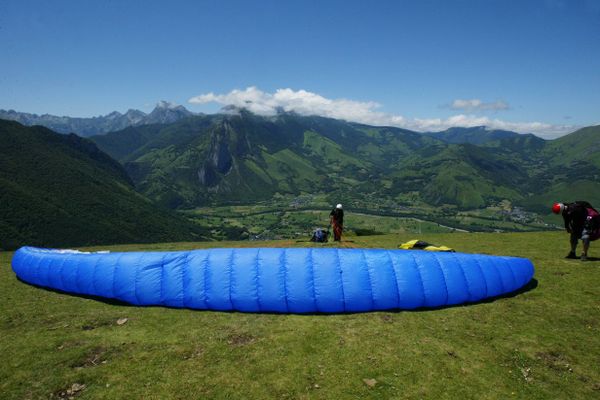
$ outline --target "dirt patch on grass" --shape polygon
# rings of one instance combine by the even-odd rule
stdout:
[[[182,357],[185,360],[187,360],[199,358],[203,355],[205,351],[204,347],[200,346],[197,346],[193,349],[191,349],[183,352]]]
[[[547,352],[540,352],[536,353],[536,357],[541,360],[545,363],[555,363],[558,361],[564,360],[564,355],[559,352],[555,351],[551,351]]]
[[[540,352],[536,353],[536,356],[544,365],[557,372],[573,372],[571,365],[566,358],[565,355],[557,351],[550,351],[548,352]]]
[[[102,364],[106,364],[109,351],[107,348],[98,346],[93,348],[89,351],[81,358],[77,360],[71,364],[71,368],[79,369],[83,368],[87,368],[97,366]]]
[[[388,314],[383,314],[385,315],[381,315],[381,318],[382,322],[387,323],[393,323],[393,318],[392,316]]]
[[[598,320],[596,319],[583,319],[582,322],[583,326],[588,329],[596,329],[598,324]]]
[[[113,324],[115,322],[111,319],[108,319],[104,320],[95,320],[89,321],[81,325],[81,329],[85,331],[87,331],[102,327],[109,326]]]
[[[248,345],[256,341],[256,337],[253,336],[249,334],[241,333],[243,334],[233,334],[228,336],[227,341],[227,342],[230,346],[237,347]]]
[[[66,388],[60,389],[54,392],[51,396],[51,398],[64,399],[73,399],[81,394],[85,390],[86,384],[74,383],[72,385]]]
[[[451,350],[447,350],[449,351],[446,351],[446,354],[452,358],[459,358],[455,351]]]

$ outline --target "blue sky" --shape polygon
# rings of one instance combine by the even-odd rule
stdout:
[[[227,103],[252,104],[257,112],[269,113],[275,106],[375,124],[394,125],[420,130],[436,130],[451,126],[486,125],[554,137],[582,126],[600,124],[600,0],[456,1],[100,1],[49,1],[1,0],[0,7],[0,108],[26,112],[87,117],[134,108],[149,112],[160,99],[181,104],[193,111],[214,112]]]

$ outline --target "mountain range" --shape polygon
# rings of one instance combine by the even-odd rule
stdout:
[[[169,124],[191,116],[204,114],[194,113],[179,105],[165,101],[159,101],[153,111],[147,114],[139,110],[130,109],[124,114],[114,111],[104,116],[88,118],[79,118],[46,114],[40,115],[10,110],[0,110],[0,119],[13,120],[27,126],[40,125],[64,134],[73,133],[83,137],[87,137],[124,129],[131,126],[135,126],[155,124]],[[438,132],[424,132],[423,134],[446,142],[455,144],[468,143],[478,145],[502,139],[519,137],[523,135],[510,131],[489,129],[483,126],[468,128],[454,127]],[[238,107],[227,106],[222,109],[222,114],[239,113]],[[532,133],[525,136],[534,136]]]
[[[142,125],[90,138],[102,149],[122,164],[139,191],[159,204],[171,208],[191,208],[210,204],[241,203],[268,199],[276,194],[326,193],[334,203],[339,199],[360,208],[378,207],[383,204],[402,205],[420,203],[435,206],[451,205],[461,209],[480,208],[507,199],[528,209],[546,213],[549,201],[582,198],[600,202],[600,191],[596,188],[600,174],[600,127],[590,127],[552,141],[506,131],[491,131],[484,128],[456,128],[436,134],[424,134],[398,128],[371,126],[321,117],[281,113],[272,117],[259,116],[242,109],[232,113],[189,117],[167,125]]]
[[[195,115],[185,108],[165,101],[160,101],[156,106],[153,111],[147,114],[141,111],[131,109],[123,114],[115,111],[103,116],[87,118],[81,118],[51,115],[47,114],[41,115],[19,112],[12,110],[0,110],[0,119],[11,120],[19,122],[24,125],[28,126],[39,125],[44,126],[56,132],[65,134],[74,133],[83,137],[87,137],[123,129],[130,126],[150,124],[163,124],[175,122],[180,119]]]
[[[349,209],[378,211],[415,207],[444,213],[478,209],[508,201],[527,210],[548,215],[551,202],[584,199],[600,205],[600,126],[588,127],[551,141],[534,136],[484,128],[453,128],[443,132],[423,133],[392,127],[378,127],[315,116],[305,116],[284,112],[268,117],[229,107],[226,112],[210,115],[195,115],[184,109],[163,103],[141,120],[122,129],[86,138],[73,134],[59,134],[41,126],[26,127],[16,121],[0,121],[0,247],[8,248],[25,243],[51,246],[183,240],[196,240],[210,235],[182,215],[172,211],[231,204],[251,204],[287,196],[320,195],[333,205],[341,201]]]

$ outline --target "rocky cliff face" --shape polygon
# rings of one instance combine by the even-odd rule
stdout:
[[[216,186],[219,180],[217,175],[212,165],[206,163],[198,172],[198,178],[201,185],[208,187],[212,187]]]
[[[219,183],[220,177],[228,174],[232,168],[234,160],[229,147],[232,137],[235,133],[230,124],[225,121],[212,132],[211,141],[207,157],[203,165],[198,172],[198,177],[201,184],[207,187],[214,187]]]

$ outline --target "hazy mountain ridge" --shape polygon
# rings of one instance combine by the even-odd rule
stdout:
[[[82,137],[86,137],[124,129],[131,126],[136,126],[150,124],[166,124],[175,122],[183,118],[195,115],[182,106],[178,106],[161,100],[157,105],[153,111],[148,114],[138,110],[130,109],[125,114],[115,111],[103,116],[87,118],[83,118],[63,116],[58,116],[47,114],[40,115],[29,113],[19,112],[12,110],[0,110],[0,119],[11,120],[16,121],[24,125],[29,126],[39,125],[44,126],[56,132],[65,134],[74,133]]]
[[[529,139],[544,141],[544,140],[532,134],[520,134],[515,132],[503,130],[490,129],[485,126],[478,126],[476,127],[453,127],[446,130],[438,132],[425,132],[424,134],[443,141],[447,143],[458,144],[463,144],[467,143],[477,145],[484,145],[493,142],[508,140],[513,140],[519,138],[531,138]]]

